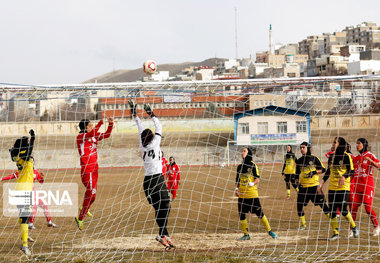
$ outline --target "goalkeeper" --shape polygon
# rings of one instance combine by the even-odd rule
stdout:
[[[137,115],[136,106],[131,99],[129,102],[132,114],[138,127],[139,137],[139,144],[142,154],[142,158],[144,162],[145,174],[143,185],[145,194],[148,201],[153,207],[155,211],[155,219],[159,229],[159,234],[155,239],[168,249],[175,247],[169,236],[167,228],[168,219],[170,211],[170,199],[169,194],[162,172],[162,154],[160,146],[162,135],[162,127],[158,119],[154,114],[149,105],[144,104],[144,108],[146,112],[153,120],[155,127],[155,134],[149,129],[143,129],[143,127],[140,119]]]
[[[248,232],[248,222],[246,218],[246,213],[255,213],[265,227],[269,235],[274,239],[278,237],[271,229],[268,220],[264,214],[259,199],[257,186],[259,182],[259,171],[256,165],[252,160],[252,154],[251,150],[247,148],[242,148],[242,156],[243,162],[237,167],[236,184],[235,195],[239,197],[238,202],[238,209],[240,220],[241,228],[244,234],[239,240],[250,240],[250,236]]]
[[[30,256],[31,252],[28,246],[28,222],[32,212],[31,208],[32,202],[33,177],[33,161],[32,154],[35,138],[35,134],[33,130],[30,130],[29,133],[31,137],[24,136],[21,138],[16,140],[13,147],[9,150],[12,159],[16,164],[18,171],[19,176],[17,177],[15,189],[17,191],[24,191],[30,193],[30,197],[27,202],[22,205],[18,205],[19,213],[19,220],[21,231],[21,236],[22,242],[21,249],[26,255]]]

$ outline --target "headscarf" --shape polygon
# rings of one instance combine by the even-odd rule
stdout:
[[[364,153],[364,152],[368,151],[368,141],[364,138],[360,138],[356,140],[359,141],[363,144],[363,148],[360,152],[360,153]]]

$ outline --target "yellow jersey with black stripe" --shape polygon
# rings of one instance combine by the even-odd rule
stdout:
[[[299,178],[299,181],[302,187],[306,188],[307,187],[311,187],[319,185],[319,175],[316,170],[322,170],[322,173],[326,171],[326,170],[319,158],[313,155],[309,155],[309,156],[304,155],[298,159],[296,163],[296,174]]]
[[[238,184],[239,194],[239,198],[258,198],[258,192],[257,185],[253,183],[255,179],[260,177],[259,174],[259,170],[253,161],[252,161],[248,164],[240,164],[237,169],[237,176],[236,183]]]
[[[14,161],[15,161],[17,166],[19,175],[17,178],[16,183],[15,190],[32,191],[33,187],[33,159],[31,158],[27,161],[23,159],[22,160],[19,156],[15,156],[17,157],[14,157]]]
[[[296,172],[296,159],[294,155],[287,155],[285,158],[285,160],[283,172],[285,174],[295,174]]]
[[[351,156],[345,152],[342,159],[341,157],[339,161],[334,161],[333,156],[335,155],[331,155],[329,158],[328,165],[328,170],[324,178],[328,176],[330,177],[329,190],[336,190],[334,191],[344,190],[349,191],[350,189],[350,182],[351,180],[350,175],[354,173],[354,168],[353,161]],[[342,176],[345,176],[345,180],[343,185],[339,186],[339,181]]]

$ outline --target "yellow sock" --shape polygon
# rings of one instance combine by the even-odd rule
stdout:
[[[333,217],[330,221],[331,226],[333,231],[334,231],[334,234],[338,234],[339,233],[338,230],[338,220],[336,216],[334,219]]]
[[[296,188],[297,194],[299,192],[299,188],[298,187]]]
[[[355,228],[356,226],[355,221],[354,221],[350,212],[347,212],[349,213],[345,216],[344,216],[349,223],[350,223],[351,228]]]
[[[301,224],[301,226],[306,226],[306,221],[305,216],[300,216],[302,217],[299,217]]]
[[[28,224],[20,224],[21,232],[22,242],[22,246],[27,247],[28,245]]]
[[[265,215],[261,218],[261,222],[265,227],[267,231],[267,232],[271,231],[271,226],[270,228],[269,222],[266,216]]]
[[[244,234],[244,235],[248,235],[248,223],[247,219],[243,219],[245,220],[240,220],[240,222],[241,228]]]
[[[328,219],[330,219],[330,213],[326,213],[328,214],[325,214]]]
[[[287,196],[290,197],[290,189],[287,189]]]

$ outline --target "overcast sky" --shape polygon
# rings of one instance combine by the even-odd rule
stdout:
[[[78,83],[116,69],[133,69],[141,67],[145,60],[153,58],[158,64],[191,61],[200,61],[212,57],[235,58],[235,6],[237,10],[238,57],[248,57],[258,51],[267,50],[268,44],[268,27],[272,23],[275,42],[288,43],[297,42],[310,35],[341,30],[346,26],[359,24],[364,21],[372,21],[380,24],[380,1],[333,0],[306,1],[302,0],[190,0],[143,0],[139,1],[117,0],[31,0],[19,0],[15,1],[1,1],[0,8],[0,83],[37,84],[61,84]]]

